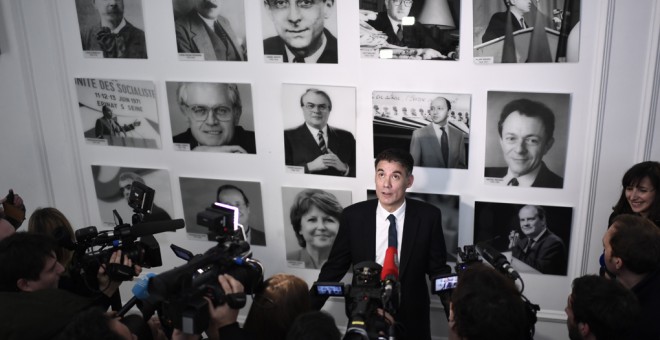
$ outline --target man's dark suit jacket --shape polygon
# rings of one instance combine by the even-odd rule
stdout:
[[[327,40],[325,49],[317,61],[317,63],[338,63],[338,58],[337,39],[326,29],[323,30]],[[265,55],[279,55],[283,56],[283,62],[289,62],[284,40],[279,35],[265,39],[263,42]]]
[[[492,16],[484,34],[482,37],[482,42],[486,42],[500,37],[504,36],[506,31],[506,21],[507,12],[498,12]],[[510,14],[509,17],[512,23],[513,31],[521,30],[522,28],[520,23],[513,14]]]
[[[246,130],[239,126],[235,126],[234,136],[231,142],[225,145],[237,145],[242,147],[247,153],[252,154],[256,154],[255,135],[253,131]],[[190,145],[190,151],[199,146],[199,144],[192,134],[190,128],[184,132],[177,135],[173,137],[173,143],[188,144]]]
[[[179,53],[203,53],[205,60],[226,60],[226,47],[220,51],[220,56],[216,56],[216,51],[213,44],[212,39],[220,40],[200,17],[196,10],[193,10],[184,16],[176,20],[175,26],[177,45],[177,49]],[[236,33],[232,29],[229,21],[224,16],[219,16],[215,21],[224,29],[227,34],[229,41],[235,50],[237,58],[236,60],[248,60],[244,53],[244,46],[239,43]],[[222,41],[218,42],[222,45]],[[210,36],[210,31],[213,37]]]
[[[430,339],[430,319],[429,310],[430,300],[426,277],[451,272],[450,267],[446,265],[446,250],[442,226],[440,210],[424,202],[412,199],[407,199],[399,268],[399,280],[401,284],[401,303],[395,319],[405,327],[405,335],[400,339],[426,340]],[[376,212],[378,201],[374,199],[357,203],[345,208],[342,213],[339,230],[328,260],[321,269],[318,279],[319,282],[337,282],[343,278],[350,266],[365,261],[375,261],[376,244]],[[327,298],[311,294],[312,308],[321,309]]]
[[[439,42],[434,40],[428,30],[416,20],[414,25],[409,25],[403,26],[403,36],[402,40],[399,40],[386,12],[379,12],[375,20],[368,21],[367,23],[376,29],[386,34],[388,43],[399,46],[405,46],[411,48],[430,48],[446,55],[447,53],[452,51],[452,47],[448,44],[443,45]]]
[[[542,162],[541,167],[534,182],[532,183],[532,187],[559,188],[563,188],[563,178],[557,175],[547,168],[544,162]],[[485,177],[501,178],[505,177],[508,171],[508,167],[486,167],[485,170]]]
[[[303,124],[295,129],[289,129],[284,132],[285,148],[285,165],[305,167],[305,173],[309,173],[323,175],[344,176],[344,173],[340,172],[333,168],[315,172],[310,172],[305,165],[323,154],[318,145],[315,137],[310,132],[306,124]],[[355,177],[356,151],[356,140],[350,132],[337,128],[333,128],[327,125],[328,143],[328,149],[338,156],[340,160],[349,165],[349,171],[346,177]]]
[[[101,117],[96,120],[95,127],[95,138],[104,138],[104,136],[111,136],[117,134],[118,136],[120,132],[127,132],[135,129],[135,124],[129,124],[121,125],[113,118],[110,122],[108,119]],[[112,131],[115,130],[115,133]]]
[[[123,36],[126,48],[125,55],[121,58],[139,58],[146,59],[147,57],[146,45],[144,32],[126,21],[126,25],[119,31],[118,35]],[[101,29],[100,23],[99,25],[90,27],[81,32],[81,36],[83,51],[103,51],[97,39],[97,35]]]
[[[566,249],[562,240],[548,229],[545,232],[539,239],[527,252],[523,252],[524,246],[528,238],[519,239],[519,244],[512,249],[512,255],[518,259],[538,270],[543,274],[562,275],[566,275],[567,267],[567,260]]]
[[[253,245],[266,246],[265,233],[264,231],[258,230],[252,227],[250,227],[250,232],[249,230],[250,236],[250,244]]]

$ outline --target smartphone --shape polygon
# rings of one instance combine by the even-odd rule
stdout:
[[[434,278],[433,280],[432,291],[433,294],[438,294],[438,293],[453,289],[457,286],[458,280],[458,275],[454,273],[455,274],[444,274]]]

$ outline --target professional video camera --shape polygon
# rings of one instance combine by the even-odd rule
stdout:
[[[133,269],[120,263],[108,263],[113,252],[121,250],[122,256],[128,257],[134,265],[148,268],[161,266],[162,262],[159,245],[153,234],[180,229],[185,225],[182,219],[164,221],[142,222],[143,218],[150,213],[153,202],[154,190],[139,182],[133,181],[129,201],[129,205],[134,208],[133,221],[135,225],[124,224],[116,210],[113,211],[117,224],[112,231],[98,231],[96,227],[92,226],[80,229],[75,232],[76,243],[69,240],[62,230],[56,232],[55,237],[61,246],[74,251],[72,266],[73,270],[84,274],[82,278],[95,278],[100,265],[106,265],[106,272],[111,279],[117,281],[131,280],[134,275]]]
[[[208,328],[209,319],[207,297],[216,305],[228,304],[231,308],[238,309],[244,307],[246,302],[246,294],[253,294],[263,283],[263,267],[259,261],[251,258],[250,246],[244,239],[241,229],[237,222],[238,208],[216,202],[213,209],[219,215],[207,221],[210,237],[219,243],[201,255],[194,255],[189,251],[175,245],[171,246],[177,256],[188,261],[186,264],[162,273],[149,279],[147,287],[148,293],[148,301],[153,304],[159,304],[161,323],[166,327],[179,329],[188,334],[200,334]],[[245,293],[225,294],[217,279],[220,274],[229,274],[243,284]]]
[[[383,267],[374,262],[366,261],[354,265],[352,285],[345,284],[340,282],[315,282],[312,287],[316,295],[331,296],[345,296],[345,304],[346,314],[349,320],[344,339],[359,339],[363,340],[378,339],[394,339],[394,325],[389,327],[383,317],[378,315],[377,310],[381,309],[393,316],[396,312],[399,305],[400,286],[397,281],[387,278],[381,279],[381,271]],[[382,332],[385,337],[378,334]]]
[[[197,224],[208,229],[207,237],[209,241],[220,241],[230,236],[236,241],[244,241],[246,240],[242,225],[238,224],[239,211],[237,207],[217,202],[197,214]]]

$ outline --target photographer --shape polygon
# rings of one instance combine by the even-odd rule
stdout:
[[[476,263],[469,266],[459,276],[458,284],[453,293],[450,306],[449,325],[449,340],[481,340],[498,339],[521,340],[531,339],[529,323],[526,308],[520,294],[513,281],[509,279],[489,266],[480,263]]]

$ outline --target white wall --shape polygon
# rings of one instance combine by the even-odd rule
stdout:
[[[281,193],[281,186],[311,186],[352,190],[354,201],[366,199],[366,189],[373,188],[371,113],[371,92],[377,90],[465,93],[472,94],[472,127],[469,170],[417,169],[414,191],[461,195],[459,244],[471,244],[474,201],[524,202],[575,207],[568,277],[525,275],[527,297],[542,306],[536,339],[566,339],[563,308],[572,277],[597,270],[596,260],[602,248],[600,241],[610,209],[618,197],[620,176],[632,164],[642,160],[653,149],[657,158],[659,147],[651,148],[648,126],[658,109],[653,106],[658,81],[655,75],[658,35],[658,7],[654,0],[636,0],[634,7],[623,1],[583,1],[580,63],[572,64],[474,66],[471,60],[471,1],[462,1],[462,59],[458,62],[431,62],[359,60],[356,1],[338,1],[339,65],[305,65],[305,72],[292,72],[292,65],[263,64],[261,57],[260,1],[245,1],[248,24],[247,39],[250,56],[248,63],[193,63],[176,61],[171,1],[143,1],[149,60],[92,60],[81,57],[74,1],[29,0],[25,1],[0,0],[0,88],[0,144],[0,193],[12,186],[26,198],[29,209],[50,204],[59,208],[78,226],[99,225],[90,167],[91,163],[169,169],[176,217],[183,217],[178,181],[179,176],[261,181],[269,248],[255,247],[255,257],[265,262],[267,275],[287,271],[313,282],[318,272],[286,268]],[[553,92],[572,93],[571,127],[564,190],[522,189],[515,193],[483,185],[486,97],[487,90]],[[358,170],[356,179],[291,175],[283,172],[282,118],[279,99],[282,83],[352,86],[357,88]],[[258,155],[245,157],[172,152],[164,84],[167,80],[227,81],[252,84]],[[82,77],[153,80],[156,84],[163,142],[162,151],[85,146],[77,111],[73,77]],[[181,230],[175,234],[162,234],[158,238],[163,248],[172,242],[201,253],[210,243],[189,240]],[[433,301],[434,337],[444,337],[446,326],[439,302]],[[345,325],[342,302],[328,304],[340,325]],[[167,252],[163,252],[166,268],[182,263]]]

